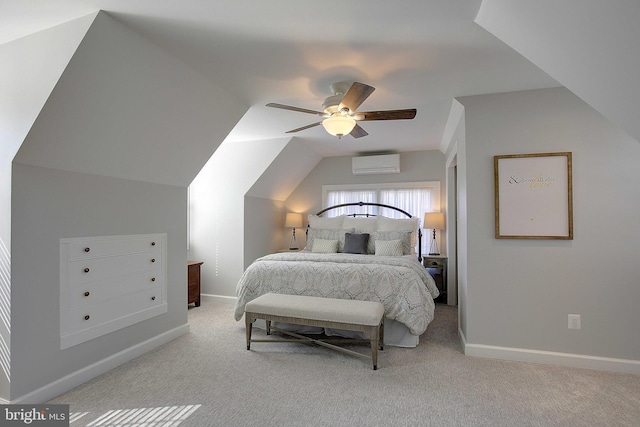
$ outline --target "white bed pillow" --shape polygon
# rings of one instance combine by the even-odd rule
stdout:
[[[338,253],[338,240],[314,239],[312,248],[312,252],[317,253]]]
[[[409,218],[402,218],[398,219],[385,217],[378,217],[378,231],[396,231],[411,232],[411,237],[410,246],[411,250],[411,254],[415,253],[415,247],[417,243],[417,232],[419,225],[419,218],[415,217]]]
[[[354,228],[348,229],[325,229],[309,228],[307,234],[307,241],[306,246],[307,250],[313,250],[314,243],[315,239],[336,240],[338,241],[338,247],[337,251],[342,252],[344,247],[345,239],[345,234],[354,232]]]
[[[403,256],[403,244],[402,240],[397,240],[379,240],[375,241],[375,256]]]
[[[344,216],[340,216],[336,217],[328,218],[317,216],[318,215],[308,214],[308,223],[311,228],[318,229],[343,229],[343,224]]]
[[[411,233],[407,231],[378,231],[370,233],[368,249],[368,253],[372,254],[376,254],[376,241],[383,241],[400,240],[402,244],[402,250],[404,255],[413,254],[414,250],[411,244]]]
[[[369,233],[378,230],[378,221],[377,217],[359,217],[345,216],[343,223],[343,228],[354,228],[357,233]]]
[[[419,223],[419,219],[415,217],[409,218],[402,218],[400,219],[384,217],[378,217],[378,231],[406,231],[415,232],[418,228]]]

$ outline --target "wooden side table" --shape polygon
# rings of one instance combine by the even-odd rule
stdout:
[[[196,261],[187,261],[188,269],[188,304],[194,303],[196,308],[200,306],[201,282],[201,266],[204,262]]]
[[[438,271],[434,274],[430,273],[436,282],[440,295],[436,298],[435,302],[447,303],[447,264],[448,258],[445,256],[428,255],[428,256],[423,257],[423,266],[428,270],[433,269]]]

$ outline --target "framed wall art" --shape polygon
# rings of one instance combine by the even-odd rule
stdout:
[[[573,240],[572,175],[572,152],[553,153],[502,155],[494,156],[495,212],[495,239],[554,239]]]

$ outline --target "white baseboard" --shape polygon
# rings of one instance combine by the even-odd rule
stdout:
[[[459,326],[458,329],[458,334],[462,348],[466,355],[466,351],[464,351],[466,348],[466,338],[461,328]]]
[[[66,376],[7,403],[18,404],[30,404],[43,403],[72,389],[94,378],[115,368],[120,365],[133,359],[145,353],[169,342],[189,332],[190,328],[188,323],[178,327],[131,347],[93,364],[67,375]]]
[[[464,336],[460,331],[460,335],[465,355],[469,356],[514,361],[526,362],[596,370],[630,374],[640,375],[640,361],[583,355],[526,349],[516,348],[511,348],[467,343]]]
[[[206,294],[201,294],[201,298],[205,298],[208,301],[220,303],[233,304],[235,304],[237,300],[237,297],[224,296],[220,295]]]

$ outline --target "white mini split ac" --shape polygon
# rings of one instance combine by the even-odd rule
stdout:
[[[389,155],[378,155],[355,157],[352,158],[352,169],[354,175],[379,174],[400,173],[400,158],[399,154],[391,154]]]

